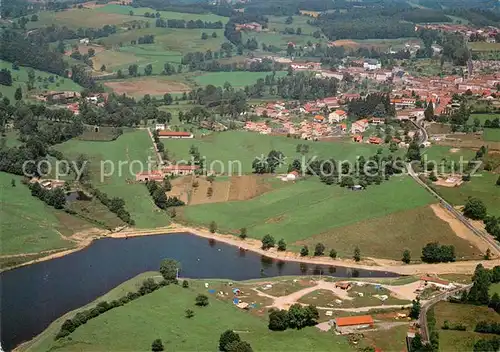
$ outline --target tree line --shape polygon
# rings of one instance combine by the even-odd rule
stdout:
[[[125,295],[109,302],[105,301],[100,302],[94,307],[76,313],[73,318],[65,320],[61,326],[59,331],[53,340],[58,340],[69,335],[73,332],[80,326],[108,311],[125,305],[141,297],[149,294],[163,287],[173,284],[178,284],[176,274],[180,264],[170,259],[164,259],[161,264],[160,269],[163,279],[158,283],[152,278],[145,279],[139,288],[136,292],[129,292]]]
[[[165,20],[160,18],[157,18],[155,23],[156,27],[167,28],[176,28],[199,29],[223,29],[223,24],[221,21],[211,22],[203,21],[199,19],[197,20],[191,20],[187,21],[182,19],[169,19]]]

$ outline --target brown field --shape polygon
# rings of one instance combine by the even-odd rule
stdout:
[[[352,257],[353,249],[353,243],[357,243],[361,251],[362,256],[400,260],[402,256],[389,244],[397,244],[400,248],[400,254],[405,249],[409,249],[413,260],[419,261],[422,248],[426,243],[437,241],[443,244],[454,244],[458,259],[479,259],[483,252],[472,243],[460,237],[445,220],[438,217],[430,206],[426,206],[418,208],[394,213],[383,217],[371,219],[346,226],[332,229],[324,233],[312,237],[305,241],[298,241],[293,245],[301,246],[305,244],[312,248],[319,242],[323,243],[327,248],[327,252],[332,248],[336,249],[339,257]]]
[[[48,25],[56,23],[61,26],[67,26],[71,28],[86,27],[90,27],[94,28],[101,27],[106,24],[111,25],[115,24],[116,25],[131,21],[130,16],[98,12],[87,8],[78,9],[76,8],[58,12],[41,12],[39,23]]]
[[[451,133],[451,126],[446,124],[436,123],[431,123],[433,124],[429,124],[428,127],[426,127],[427,132],[431,135],[436,134],[447,134]]]
[[[164,95],[166,93],[178,93],[187,92],[192,89],[184,83],[153,77],[149,77],[147,78],[143,78],[131,80],[106,82],[105,85],[110,88],[115,92],[119,94],[124,94],[132,96],[143,96],[147,94],[154,96]]]
[[[351,40],[337,40],[331,43],[332,44],[336,46],[342,46],[350,48],[355,49],[361,46],[360,44],[355,42]]]
[[[265,179],[256,175],[248,175],[244,176],[236,176],[223,180],[215,181],[211,183],[204,177],[196,177],[188,176],[177,178],[172,181],[172,190],[169,195],[176,196],[182,200],[187,204],[192,205],[232,201],[248,200],[264,193],[270,190],[271,186],[265,183]],[[208,198],[207,191],[212,186],[212,195]]]
[[[490,151],[500,151],[500,142],[486,141],[483,140],[483,136],[480,134],[454,134],[450,135],[446,135],[446,139],[434,142],[439,145],[463,148],[470,148],[477,149],[484,145],[488,146]]]
[[[79,45],[78,46],[78,51],[82,54],[86,54],[90,48],[94,49],[96,55],[106,50],[106,48],[102,46],[96,45],[85,45],[81,44]],[[65,51],[65,55],[70,56],[73,51],[73,49]],[[93,57],[92,60],[94,59]]]

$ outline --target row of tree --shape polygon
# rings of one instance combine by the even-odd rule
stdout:
[[[199,29],[223,29],[223,24],[221,21],[211,22],[203,21],[199,19],[195,21],[196,20],[191,20],[187,21],[182,19],[169,19],[165,20],[160,18],[157,18],[155,23],[156,27],[167,28],[176,28]]]
[[[172,283],[177,283],[176,277],[179,264],[175,261],[168,258],[161,262],[160,271],[164,279],[158,283],[152,278],[145,279],[139,288],[137,292],[130,292],[118,299],[113,300],[109,302],[105,301],[100,302],[94,307],[77,313],[73,318],[65,320],[55,338],[55,340],[58,340],[69,335],[80,326],[86,323],[90,320],[110,310],[127,304],[132,301],[157,290]]]

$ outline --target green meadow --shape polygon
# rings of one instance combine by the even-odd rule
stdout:
[[[376,153],[379,147],[373,145],[350,142],[314,142],[280,136],[271,136],[245,131],[226,131],[228,132],[215,133],[201,138],[181,140],[166,140],[164,143],[172,158],[177,160],[189,158],[189,149],[191,145],[198,147],[201,155],[207,159],[207,165],[215,160],[213,170],[220,172],[229,173],[229,162],[234,162],[232,172],[237,173],[240,163],[242,173],[252,173],[252,161],[257,157],[268,154],[273,149],[282,152],[286,157],[285,163],[290,163],[296,158],[300,160],[303,156],[296,152],[297,144],[309,145],[309,152],[304,156],[306,160],[313,157],[320,159],[333,158],[338,161],[345,160],[354,162],[357,156],[364,156],[366,159]],[[277,171],[286,172],[286,165]],[[225,166],[223,171],[220,165],[220,161]],[[387,147],[383,152],[388,153]]]
[[[465,183],[458,187],[451,188],[447,187],[435,186],[435,188],[441,196],[454,205],[464,205],[469,197],[475,197],[481,199],[485,204],[490,215],[500,216],[500,186],[495,185],[499,175],[483,171],[478,175],[472,177],[470,181]]]
[[[57,146],[56,149],[61,151],[67,159],[74,160],[80,153],[88,156],[90,160],[90,169],[93,186],[107,193],[111,197],[120,197],[124,199],[128,210],[135,221],[137,227],[149,228],[157,226],[164,226],[169,224],[169,219],[166,213],[158,209],[153,202],[144,184],[130,184],[131,179],[135,181],[135,174],[141,170],[141,163],[146,170],[148,157],[155,161],[152,142],[145,129],[126,132],[117,139],[109,142],[99,142],[76,140],[71,140]],[[114,164],[114,173],[112,168]]]
[[[24,98],[28,94],[33,94],[39,92],[56,90],[61,91],[80,91],[84,89],[70,79],[46,72],[38,70],[34,70],[35,74],[35,79],[34,90],[30,91],[27,90],[28,74],[29,67],[20,66],[18,70],[12,70],[12,63],[6,61],[0,60],[0,69],[10,69],[13,82],[12,86],[0,85],[0,92],[4,96],[8,97],[14,103],[14,95],[17,88],[21,87]]]
[[[194,81],[199,85],[204,86],[210,84],[216,86],[223,86],[227,81],[234,87],[240,88],[249,85],[255,84],[258,79],[263,79],[267,76],[271,74],[270,72],[256,72],[239,71],[235,72],[214,72],[202,73],[194,76]],[[286,72],[280,71],[276,73],[276,77],[282,77],[286,75]]]
[[[102,351],[150,351],[153,340],[161,338],[166,351],[217,351],[220,334],[229,329],[239,333],[242,340],[247,341],[255,351],[267,351],[272,346],[273,351],[288,351],[291,346],[300,346],[300,351],[351,351],[348,341],[345,337],[321,331],[313,326],[298,330],[289,329],[280,333],[268,330],[267,313],[260,317],[239,309],[229,301],[221,301],[214,295],[209,295],[209,305],[205,307],[195,306],[195,299],[198,293],[208,294],[204,286],[190,279],[190,288],[183,288],[179,285],[169,285],[120,307],[111,310],[89,321],[77,329],[66,338],[55,342],[54,337],[64,320],[75,315],[78,310],[67,314],[52,324],[38,337],[20,348],[21,351],[41,351],[54,350],[77,351],[85,350]],[[147,277],[158,276],[160,273],[145,273],[122,284],[91,304],[87,308],[94,306],[100,301],[116,299],[124,295],[129,291],[135,291],[142,280]],[[194,310],[194,317],[189,319],[185,317],[185,309]]]
[[[485,141],[498,142],[500,142],[500,128],[486,128],[485,130],[484,128],[484,133],[483,137]]]
[[[496,114],[492,113],[493,114],[479,113],[475,113],[471,114],[467,122],[469,123],[467,124],[473,124],[476,118],[480,120],[481,124],[481,126],[484,125],[485,121],[488,120],[492,121],[493,120],[496,118],[500,118],[500,114]]]
[[[478,333],[474,332],[477,323],[481,321],[500,322],[500,316],[492,309],[485,306],[477,306],[465,304],[457,304],[446,302],[438,302],[433,308],[435,313],[436,321],[436,329],[439,334],[439,351],[469,351],[473,350],[474,343],[481,339],[493,338],[497,335]],[[443,330],[442,327],[446,319],[450,325],[462,324],[466,326],[466,331]]]
[[[273,235],[276,240],[283,238],[289,245],[297,241],[302,241],[330,230],[385,216],[400,211],[408,210],[435,202],[434,198],[409,177],[403,176],[394,178],[379,185],[369,186],[366,190],[357,192],[336,185],[328,186],[320,182],[318,178],[312,178],[300,181],[272,191],[251,200],[197,205],[189,206],[182,209],[183,217],[187,222],[208,226],[211,221],[216,222],[221,233],[230,232],[237,234],[242,227],[247,227],[249,237],[260,239],[267,234]],[[378,238],[384,238],[390,234],[383,234]],[[352,248],[357,244],[352,241]]]
[[[73,246],[72,242],[65,240],[61,233],[62,232],[66,233],[65,225],[62,221],[67,219],[68,215],[63,212],[48,206],[41,200],[32,196],[29,188],[21,183],[21,177],[1,172],[0,173],[0,208],[2,212],[0,223],[1,255],[32,253],[48,250],[68,248]],[[15,187],[12,186],[12,179],[15,183]]]
[[[101,7],[95,9],[95,12],[108,14],[112,14],[125,15],[129,16],[131,10],[133,12],[133,16],[131,16],[134,20],[137,17],[141,17],[145,19],[144,14],[147,12],[155,14],[157,12],[159,12],[162,19],[177,19],[181,20],[182,19],[187,21],[191,20],[195,21],[199,19],[205,22],[215,22],[220,21],[225,24],[230,18],[208,13],[204,14],[187,13],[166,11],[157,11],[151,8],[142,7],[136,8],[131,6],[127,6],[114,4],[108,4],[108,5]]]

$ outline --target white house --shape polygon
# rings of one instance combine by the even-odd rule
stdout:
[[[88,38],[82,38],[84,39],[80,39],[79,42],[81,44],[88,45],[90,43],[90,39]]]
[[[454,288],[455,286],[451,283],[447,281],[432,277],[428,276],[424,276],[420,278],[424,283],[425,286],[429,285],[437,288],[442,289],[448,290]]]
[[[341,110],[335,110],[335,111],[331,113],[328,115],[328,119],[329,123],[338,123],[347,119],[347,114],[345,111]]]
[[[369,124],[367,119],[363,119],[355,122],[351,125],[351,132],[352,134],[363,133],[367,129]]]
[[[381,69],[381,64],[378,60],[374,59],[366,59],[363,64],[363,68],[367,70],[374,70]]]
[[[158,122],[155,126],[155,130],[160,130],[162,131],[166,129],[166,128],[165,124],[160,124]]]

